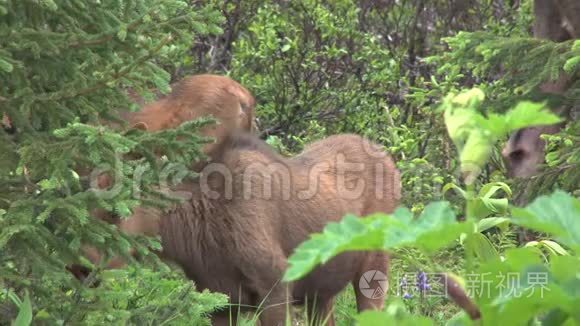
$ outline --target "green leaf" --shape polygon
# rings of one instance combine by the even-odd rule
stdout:
[[[509,223],[510,220],[508,218],[496,217],[492,217],[488,218],[484,218],[477,222],[476,229],[478,232],[482,232],[496,226],[503,225]]]
[[[12,72],[13,68],[13,65],[7,61],[4,60],[0,58],[0,70],[7,72]]]
[[[478,125],[482,128],[486,130],[496,138],[501,138],[505,136],[508,132],[508,127],[507,122],[504,116],[497,114],[493,113],[489,113],[486,118],[480,115],[475,116]]]
[[[469,128],[472,124],[475,116],[475,112],[467,109],[457,108],[449,108],[445,110],[444,117],[446,127],[449,135],[452,140],[458,149],[462,150],[464,141],[469,134]]]
[[[125,41],[127,34],[127,27],[126,25],[122,25],[121,27],[120,25],[119,31],[117,33],[117,38],[121,41]]]
[[[375,214],[365,218],[359,218],[349,215],[338,223],[331,223],[326,226],[321,234],[316,234],[296,248],[294,252],[289,258],[289,267],[284,276],[284,280],[289,281],[301,278],[319,264],[324,263],[341,252],[359,250],[387,250],[402,247],[413,247],[418,248],[426,252],[431,253],[448,245],[459,237],[461,233],[473,232],[474,226],[471,222],[457,222],[455,215],[448,202],[435,202],[428,205],[416,220],[407,208],[399,208],[391,215]]]
[[[490,136],[479,130],[474,130],[469,135],[466,142],[460,152],[461,171],[464,175],[465,181],[468,184],[472,183],[482,170],[490,155],[495,139],[491,138]]]
[[[549,125],[558,123],[562,120],[558,116],[554,114],[546,107],[545,103],[537,103],[526,101],[522,101],[516,105],[516,107],[506,113],[505,118],[507,125],[507,132],[515,131],[522,128],[541,125]]]
[[[580,66],[580,56],[576,56],[567,60],[563,68],[567,73],[571,73]]]
[[[410,243],[413,246],[422,249],[428,253],[432,253],[446,246],[453,241],[457,239],[463,233],[473,232],[474,226],[471,222],[457,222],[456,217],[448,202],[436,202],[428,204],[422,213],[418,218],[411,221],[409,231],[413,232],[414,237]],[[387,237],[391,236],[387,233]]]
[[[547,248],[548,248],[555,253],[559,255],[566,256],[570,255],[569,253],[556,242],[549,240],[541,240],[543,241],[539,241]]]
[[[357,325],[367,325],[371,326],[378,325],[426,325],[433,325],[433,321],[426,317],[416,315],[409,313],[404,302],[400,299],[396,299],[383,309],[385,311],[365,311],[356,316]]]
[[[389,325],[416,326],[415,325],[421,326],[425,326],[434,325],[433,321],[426,317],[408,314],[402,317],[397,318],[397,317],[392,315],[387,312],[377,311],[365,311],[355,317],[357,324],[355,325],[364,326]]]
[[[580,201],[577,199],[562,191],[557,191],[548,196],[541,196],[525,208],[512,208],[512,222],[538,231],[546,232],[554,236],[557,241],[573,249],[576,253],[580,252]]]
[[[474,88],[470,90],[459,94],[453,97],[452,103],[465,107],[476,106],[484,100],[485,96],[484,92],[477,88]]]
[[[486,184],[480,189],[479,194],[481,197],[490,198],[499,190],[503,190],[506,193],[508,197],[512,197],[512,192],[510,186],[503,182],[492,182]]]
[[[35,228],[33,225],[21,224],[19,225],[14,225],[6,227],[5,228],[1,230],[0,237],[0,248],[3,248],[8,242],[13,237],[18,233],[31,232],[35,230]]]
[[[445,325],[448,326],[468,326],[473,325],[473,323],[469,317],[464,311],[460,311],[448,320]]]
[[[471,275],[478,276],[478,282],[473,282],[472,277],[469,283],[468,289],[475,292],[475,298],[487,324],[499,323],[513,325],[526,325],[530,320],[556,308],[568,314],[575,315],[580,301],[580,279],[576,276],[580,273],[578,257],[570,256],[554,256],[549,266],[544,265],[538,251],[533,248],[507,249],[504,257],[498,257],[482,264],[478,271]]]
[[[544,265],[539,264],[526,266],[515,275],[520,275],[509,283],[505,291],[493,300],[492,305],[499,307],[499,319],[513,325],[518,324],[525,319],[530,319],[545,310],[557,307],[562,304],[567,305],[568,299],[562,288],[555,283],[548,270]]]
[[[442,194],[444,195],[447,191],[452,189],[456,191],[459,195],[461,195],[463,199],[469,199],[468,194],[467,192],[458,186],[452,183],[447,183],[442,189]]]
[[[12,325],[15,326],[26,326],[31,324],[32,320],[32,306],[28,293],[26,293],[25,296],[24,300],[20,306],[19,308],[19,312],[17,316]]]
[[[471,251],[474,255],[484,262],[499,258],[499,254],[498,252],[486,236],[478,232],[470,234],[466,237],[465,242],[466,249]]]
[[[525,247],[543,247],[550,251],[550,253],[554,254],[555,255],[561,255],[565,256],[570,254],[569,253],[557,243],[553,241],[549,240],[543,240],[539,241],[531,241],[525,244]]]
[[[498,213],[502,213],[506,211],[508,206],[508,202],[507,199],[489,199],[479,198],[472,200],[469,209],[468,216],[472,216],[477,219],[482,219],[494,214]]]
[[[542,325],[550,326],[555,325],[553,326],[560,325],[566,325],[565,323],[568,318],[569,318],[569,314],[561,310],[556,308],[551,310],[543,316],[540,320]]]
[[[480,199],[483,205],[491,212],[495,214],[503,214],[507,212],[508,206],[508,199],[506,198],[482,198]]]
[[[39,3],[46,8],[52,11],[57,11],[58,9],[58,7],[56,3],[52,0],[43,0],[39,2]]]

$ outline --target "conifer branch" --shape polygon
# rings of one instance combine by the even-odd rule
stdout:
[[[108,83],[121,79],[131,72],[134,68],[152,58],[161,48],[169,43],[173,38],[171,34],[169,34],[154,48],[146,55],[137,60],[132,64],[122,69],[117,73],[112,75],[110,79],[100,81],[89,87],[78,90],[76,92],[72,92],[66,89],[62,91],[50,93],[41,94],[34,97],[34,101],[50,101],[67,99],[90,94],[96,91],[106,87]]]

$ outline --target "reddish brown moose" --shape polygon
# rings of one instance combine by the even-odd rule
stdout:
[[[234,134],[227,136],[215,149],[214,161],[203,169],[197,181],[181,185],[178,195],[186,199],[183,203],[164,211],[153,208],[136,208],[133,216],[118,223],[120,229],[139,234],[160,234],[163,248],[162,257],[176,262],[199,288],[228,294],[232,304],[242,307],[261,307],[260,317],[261,325],[283,325],[289,307],[295,303],[306,303],[311,318],[334,326],[332,314],[334,297],[350,282],[354,284],[358,309],[381,309],[384,298],[369,298],[360,292],[358,285],[361,275],[370,270],[387,272],[388,256],[381,252],[351,252],[342,254],[314,270],[303,279],[292,284],[280,282],[287,265],[287,258],[299,244],[307,239],[310,234],[321,231],[328,222],[340,220],[348,212],[362,217],[375,212],[391,213],[400,201],[400,176],[391,158],[377,145],[355,135],[337,135],[316,142],[307,147],[302,154],[288,159],[280,156],[256,136],[245,134]],[[214,325],[228,325],[236,320],[230,320],[228,312],[216,313],[212,318]],[[118,267],[120,260],[116,260],[113,267]]]
[[[172,92],[165,97],[146,105],[139,112],[121,112],[121,117],[126,120],[130,127],[146,129],[150,131],[157,131],[176,127],[185,122],[207,116],[212,116],[219,122],[205,127],[198,133],[203,136],[210,136],[216,138],[214,143],[206,144],[203,149],[204,153],[211,157],[212,150],[230,133],[236,130],[251,131],[254,114],[255,100],[249,91],[241,85],[228,77],[208,74],[189,76],[172,85]],[[88,271],[79,265],[75,265],[68,268],[75,276],[82,279],[86,276]],[[106,175],[99,175],[95,186],[102,188],[107,188],[111,186],[111,179]],[[85,247],[84,251],[91,261],[96,261],[100,259],[100,255],[95,248]],[[118,221],[105,211],[99,209],[93,211],[91,215],[111,221]],[[123,230],[129,233],[133,233],[132,221],[123,221]],[[122,261],[117,258],[110,262],[111,266],[123,265]],[[136,102],[141,103],[144,101],[134,94],[129,95]],[[206,162],[198,162],[193,169],[201,169]],[[112,127],[119,127],[116,123],[102,121]],[[144,221],[139,221],[139,229],[143,233]],[[3,116],[3,123],[9,123],[8,116]],[[88,175],[89,171],[77,171],[82,175]],[[145,233],[150,236],[158,233]]]

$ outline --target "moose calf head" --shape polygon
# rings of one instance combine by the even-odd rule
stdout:
[[[511,135],[502,151],[502,155],[506,163],[508,170],[508,174],[512,177],[517,177],[524,178],[533,176],[538,172],[538,168],[544,161],[544,154],[545,142],[541,137],[542,134],[552,134],[558,132],[561,127],[560,125],[551,125],[547,126],[540,126],[521,129]]]

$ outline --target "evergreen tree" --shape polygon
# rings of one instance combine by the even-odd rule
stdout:
[[[122,254],[129,260],[128,249],[135,248],[146,261],[158,262],[147,250],[159,244],[153,239],[135,238],[119,233],[114,227],[90,216],[91,209],[100,208],[121,216],[127,216],[135,205],[165,203],[167,198],[152,189],[161,168],[169,169],[177,163],[187,163],[199,156],[199,144],[203,141],[194,133],[204,122],[191,122],[178,129],[151,134],[137,131],[120,133],[101,124],[108,120],[120,122],[116,109],[134,107],[126,96],[128,87],[149,100],[154,96],[148,90],[154,88],[167,93],[170,74],[166,71],[187,62],[186,54],[195,36],[219,33],[222,16],[210,6],[192,8],[185,0],[2,0],[0,4],[0,114],[3,118],[3,126],[0,130],[0,298],[0,325],[16,319],[19,325],[30,322],[51,324],[106,323],[155,323],[170,320],[187,324],[202,322],[203,315],[225,301],[223,296],[191,291],[191,284],[165,270],[154,272],[139,268],[101,273],[97,265],[90,279],[101,278],[101,286],[90,288],[73,278],[64,268],[72,263],[90,264],[82,258],[81,247],[88,244],[111,254]],[[111,166],[117,180],[114,196],[103,197],[89,188],[89,172],[104,165]],[[135,197],[132,176],[138,166],[148,167],[139,183],[141,197]],[[153,148],[163,148],[166,159],[160,164],[152,153]]]

